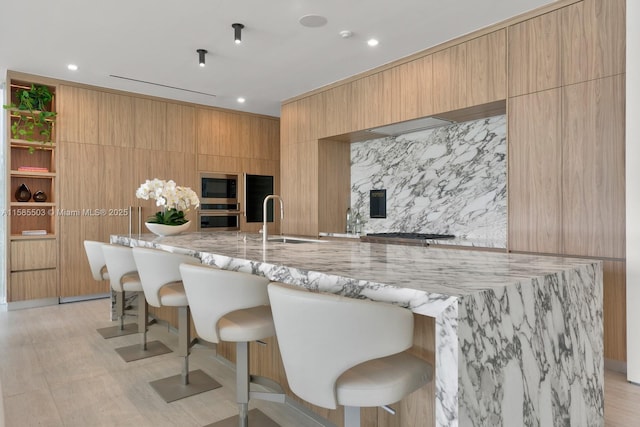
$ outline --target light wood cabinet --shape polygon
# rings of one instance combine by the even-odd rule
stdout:
[[[49,126],[41,124],[32,119],[41,112],[24,109],[19,100],[22,91],[29,91],[33,84],[47,88],[53,98],[43,107],[46,111],[57,112],[57,86],[45,81],[26,81],[8,74],[9,78],[6,103],[16,106],[6,110],[8,125],[7,129],[6,166],[4,184],[7,204],[3,208],[3,216],[6,220],[7,253],[3,255],[6,259],[7,299],[9,303],[20,301],[55,297],[57,293],[57,264],[58,254],[57,237],[59,233],[57,217],[58,198],[57,193],[57,116],[47,119]],[[33,129],[27,124],[31,119],[36,123]],[[14,134],[10,128],[18,129]]]
[[[281,168],[281,186],[285,207],[285,217],[282,223],[282,229],[284,233],[317,236],[319,231],[318,226],[318,141],[316,140],[281,147],[281,165],[287,165]]]
[[[350,204],[350,144],[345,142],[323,140],[318,142],[318,222],[319,232],[334,232],[341,233],[346,231],[346,211]]]
[[[196,149],[196,114],[195,107],[170,103],[166,103],[166,132],[164,149],[168,151],[187,153],[195,153]]]
[[[625,14],[626,4],[625,0],[585,0],[562,9],[562,85],[567,85],[618,74],[625,72],[626,27]]]
[[[352,88],[350,104],[350,110],[352,125],[355,129],[366,129],[378,126],[385,123],[385,113],[386,107],[383,96],[383,73],[377,73],[352,82]]]
[[[100,93],[92,90],[65,85],[61,85],[58,90],[59,98],[59,117],[58,122],[59,132],[59,140],[63,142],[88,143],[96,144],[99,140],[98,130],[99,114]]]
[[[463,108],[467,105],[467,43],[461,43],[433,54],[433,108],[435,113],[446,112]]]
[[[8,301],[13,302],[51,298],[57,297],[57,269],[46,269],[44,270],[39,270],[15,272],[11,272],[9,277],[10,285],[8,289]]]
[[[471,40],[467,43],[467,95],[465,107],[484,104],[495,101],[506,99],[506,31],[503,29]]]
[[[604,355],[605,359],[621,361],[626,361],[627,356],[626,337],[626,263],[622,261],[604,261],[603,266],[603,294],[604,340]]]
[[[322,93],[323,101],[323,108],[322,112],[325,117],[325,127],[324,132],[320,132],[318,137],[321,138],[344,134],[352,131],[352,115],[349,110],[351,97],[352,83],[345,83],[345,84],[332,88]],[[307,141],[300,138],[298,141]]]
[[[563,122],[562,130],[563,152],[563,229],[564,253],[569,254],[623,259],[625,255],[625,138],[624,134],[625,112],[625,75],[619,75],[564,87],[563,92],[562,108]]]
[[[98,127],[98,138],[99,144],[126,147],[135,147],[135,115],[134,117],[135,105],[133,97],[104,92],[99,92]]]
[[[167,105],[163,102],[141,98],[134,98],[134,146],[139,149],[158,150],[166,150],[166,137]]]
[[[508,92],[511,97],[559,87],[561,83],[561,48],[560,35],[561,9],[528,20],[509,27],[508,64],[509,70],[508,77]]]
[[[509,157],[508,162],[508,250],[558,254],[562,252],[562,155],[561,132],[561,89],[554,89],[509,99],[508,106]]]

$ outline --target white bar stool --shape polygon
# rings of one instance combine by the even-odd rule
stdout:
[[[96,241],[84,240],[84,246],[93,278],[97,281],[111,280],[105,261],[102,248],[106,243]],[[119,319],[119,325],[110,327],[100,328],[96,330],[106,339],[133,334],[137,332],[137,328],[135,323],[124,324],[125,311],[124,302],[124,293],[118,292],[116,295],[116,309]]]
[[[144,248],[132,248],[134,258],[141,281],[145,298],[148,304],[155,307],[169,306],[178,308],[178,356],[183,358],[182,374],[151,382],[150,384],[154,389],[167,403],[217,388],[221,385],[201,370],[189,371],[188,360],[191,344],[189,318],[190,311],[180,274],[179,266],[183,263],[195,263],[200,262],[195,258],[190,256],[170,253],[160,250]]]
[[[147,343],[148,315],[148,305],[144,296],[142,285],[133,256],[132,249],[128,247],[117,245],[104,244],[102,247],[104,258],[110,278],[111,288],[116,292],[123,295],[127,292],[135,292],[137,296],[137,331],[141,336],[141,342],[142,343],[114,349],[126,362],[133,361],[168,353],[172,351],[166,345],[156,340]]]
[[[411,311],[394,305],[355,299],[332,294],[310,292],[298,287],[271,283],[268,288],[278,342],[288,382],[292,391],[301,398],[322,408],[335,409],[339,405],[344,405],[344,427],[360,427],[360,407],[385,406],[400,400],[432,379],[432,365],[406,352],[412,346],[414,318]]]
[[[192,312],[194,323],[198,336],[209,342],[217,343],[221,341],[236,342],[236,366],[237,400],[239,407],[239,415],[208,425],[207,427],[254,427],[279,426],[258,409],[247,411],[250,397],[284,403],[285,396],[282,388],[274,381],[267,378],[249,375],[249,342],[261,340],[275,335],[267,291],[268,279],[256,275],[219,269],[207,266],[183,264],[180,268],[184,286]],[[250,383],[263,385],[274,392],[262,392],[250,391]]]

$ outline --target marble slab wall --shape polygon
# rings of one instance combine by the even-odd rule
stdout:
[[[407,134],[351,144],[351,209],[359,212],[365,222],[364,231],[368,233],[381,232],[415,232],[452,234],[459,237],[497,241],[497,247],[506,247],[507,222],[506,163],[506,117],[502,115],[495,117],[451,125]],[[387,203],[387,217],[383,219],[369,217],[369,192],[373,189],[386,189]]]

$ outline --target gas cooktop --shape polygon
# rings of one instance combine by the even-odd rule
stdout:
[[[383,238],[402,239],[424,240],[431,239],[448,239],[455,238],[455,235],[443,234],[417,233],[393,232],[389,232],[387,233],[370,233],[365,237]]]

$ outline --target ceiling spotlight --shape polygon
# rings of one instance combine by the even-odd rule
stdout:
[[[197,49],[197,52],[199,56],[199,63],[200,67],[205,67],[205,56],[208,52],[207,50],[203,49]]]
[[[234,28],[234,39],[236,44],[240,44],[241,42],[241,32],[244,27],[244,25],[240,23],[236,23],[232,24],[232,28]]]
[[[372,39],[374,38],[367,40],[367,44],[372,47],[377,46],[379,43],[380,42],[376,39]]]
[[[340,31],[339,34],[342,38],[349,38],[353,36],[353,35],[352,31],[348,30],[342,30],[344,31]]]
[[[68,64],[67,68],[72,71],[76,71],[78,70],[78,66],[75,64]]]
[[[241,97],[238,97],[237,100],[238,103],[244,103],[246,101],[245,98]]]

